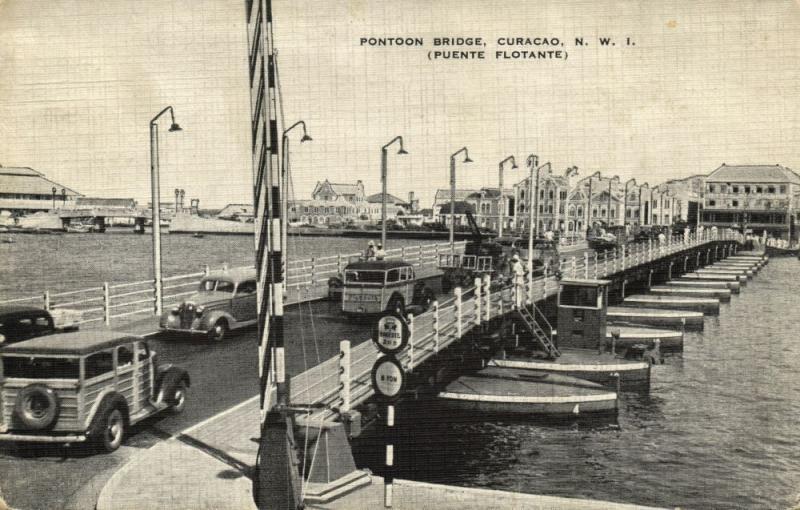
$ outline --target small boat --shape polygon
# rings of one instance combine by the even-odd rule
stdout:
[[[702,288],[679,287],[664,285],[658,285],[650,288],[649,292],[654,295],[691,297],[702,297],[715,298],[722,302],[729,302],[731,299],[731,290],[727,288],[716,287]]]
[[[624,298],[622,305],[628,307],[674,310],[686,310],[699,311],[709,315],[719,315],[720,301],[716,298],[677,296],[651,294],[649,295],[635,295]]]
[[[613,340],[616,350],[624,350],[632,347],[636,345],[644,345],[650,348],[655,347],[655,341],[658,340],[662,351],[679,351],[683,349],[684,341],[684,335],[682,331],[671,329],[659,329],[643,327],[619,326],[616,325],[612,328],[607,328],[606,333],[606,345],[611,345]],[[620,334],[618,339],[613,339],[612,329],[618,330]],[[557,330],[553,329],[553,336],[554,340],[558,337]]]
[[[622,389],[649,388],[651,363],[661,361],[660,353],[645,361],[624,359],[609,352],[600,352],[588,349],[567,348],[560,350],[560,355],[555,359],[541,359],[525,356],[513,356],[491,359],[489,366],[537,371],[573,377],[597,383],[617,390]]]
[[[703,312],[665,309],[657,309],[626,307],[608,307],[607,316],[608,322],[617,325],[638,325],[662,327],[700,331],[704,329]]]
[[[701,281],[683,280],[677,279],[679,280],[673,280],[666,282],[666,286],[678,288],[684,288],[721,289],[726,289],[730,290],[732,294],[739,294],[741,286],[739,282],[711,281]]]
[[[202,233],[196,232],[191,236],[194,238],[203,238],[206,236]]]
[[[532,370],[490,366],[472,374],[459,377],[438,394],[438,399],[445,405],[453,409],[497,415],[536,416],[575,416],[588,413],[615,413],[617,408],[617,393],[606,389],[602,385],[573,377]]]
[[[70,224],[65,227],[65,231],[68,233],[88,233],[91,231],[91,227],[87,225],[79,224]]]
[[[794,247],[788,248],[790,247],[784,248],[775,246],[771,246],[767,245],[765,248],[765,254],[771,257],[791,257],[800,256],[800,246],[795,245]]]

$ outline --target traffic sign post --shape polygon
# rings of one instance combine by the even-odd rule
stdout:
[[[394,440],[395,408],[394,403],[403,393],[406,383],[406,375],[402,365],[396,356],[408,345],[410,334],[410,329],[405,319],[400,314],[389,314],[380,318],[375,328],[374,335],[374,341],[379,350],[384,354],[374,364],[371,375],[373,389],[380,400],[386,403],[385,463],[386,471],[384,477],[384,508],[392,508],[394,471]]]

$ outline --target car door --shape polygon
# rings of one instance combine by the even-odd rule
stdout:
[[[116,347],[116,391],[123,396],[130,407],[129,412],[133,414],[139,411],[140,407],[137,393],[138,387],[138,383],[136,380],[136,373],[134,365],[134,351],[132,343],[126,343]]]
[[[233,301],[232,312],[237,322],[243,322],[255,320],[257,316],[256,285],[256,281],[254,280],[245,280],[239,283]]]
[[[154,382],[155,376],[153,364],[153,356],[146,343],[142,341],[136,341],[134,344],[134,360],[136,372],[136,379],[137,399],[142,407],[154,397]]]

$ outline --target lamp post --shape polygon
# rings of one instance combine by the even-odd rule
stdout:
[[[569,231],[568,225],[570,220],[569,219],[569,193],[571,188],[570,185],[570,178],[578,173],[578,166],[573,166],[566,169],[564,174],[564,178],[566,185],[566,202],[567,202],[564,206],[566,218],[565,223],[566,226],[564,230]],[[556,223],[560,232],[560,209],[561,205],[559,202],[556,209],[557,215]],[[560,189],[557,189],[558,195],[560,199]]]
[[[539,235],[539,211],[542,206],[540,203],[540,174],[541,168],[546,166],[550,167],[550,162],[546,163],[546,164],[536,168],[535,192],[534,194],[536,198],[536,207],[534,211],[535,216],[534,231],[537,238]]]
[[[639,185],[638,202],[639,217],[640,225],[644,225],[648,223],[646,223],[646,216],[644,213],[642,206],[642,188],[649,188],[649,184],[646,182],[640,186]]]
[[[381,221],[381,243],[386,250],[386,232],[387,210],[387,175],[388,149],[394,142],[399,141],[400,147],[397,154],[404,155],[409,153],[404,148],[402,136],[397,136],[382,147],[381,172],[382,198]]]
[[[288,133],[297,126],[301,126],[303,131],[303,135],[300,140],[301,143],[313,140],[307,133],[305,122],[301,119],[282,132],[282,156],[280,177],[281,203],[281,245],[285,251],[288,249],[288,202],[289,200],[288,187],[290,157]],[[287,275],[287,266],[288,256],[282,257],[282,264],[283,274]]]
[[[609,180],[608,192],[607,209],[607,213],[606,217],[607,223],[607,227],[611,227],[611,214],[612,194],[611,189],[612,191],[612,183],[616,181],[618,184],[620,181],[619,175],[616,175]]]
[[[155,293],[155,313],[160,316],[162,312],[162,281],[160,231],[160,207],[158,133],[157,120],[169,110],[172,121],[168,132],[182,131],[181,127],[175,122],[173,107],[169,105],[156,115],[150,122],[151,175],[152,211],[153,262]]]
[[[653,210],[654,206],[654,192],[657,187],[656,185],[655,187],[651,188],[650,191],[650,198],[649,205],[650,203],[649,219],[649,223],[652,227],[652,225],[657,222],[654,219],[655,214]]]
[[[624,196],[623,220],[623,225],[627,228],[627,213],[628,191],[628,187],[632,182],[635,187],[636,183],[635,178],[633,178],[625,183]]]
[[[527,266],[528,273],[532,276],[533,262],[532,256],[533,252],[534,224],[534,197],[535,193],[533,189],[534,185],[534,170],[538,168],[538,156],[534,154],[530,154],[527,159],[526,162],[529,168],[528,191],[528,210],[529,214],[528,243]]]
[[[599,171],[597,171],[589,177],[589,182],[587,202],[586,213],[586,222],[587,234],[591,226],[591,219],[592,197],[592,186],[594,177],[600,178],[601,175]]]
[[[449,235],[450,251],[451,259],[454,255],[454,230],[455,208],[456,181],[455,172],[456,167],[455,164],[455,158],[459,153],[463,152],[465,156],[463,162],[468,163],[472,162],[468,154],[468,149],[463,147],[450,156],[450,188],[451,193],[450,206],[450,224]]]
[[[55,210],[55,205],[57,188],[53,186],[51,191],[52,193],[52,209]]]
[[[61,189],[62,201],[62,206],[65,207],[66,203],[66,192],[65,188],[63,188]]]
[[[500,162],[498,167],[499,173],[500,210],[498,232],[499,237],[503,236],[506,207],[505,193],[503,188],[504,186],[503,173],[504,163],[511,161],[512,164],[511,169],[517,169],[518,167],[512,154]]]

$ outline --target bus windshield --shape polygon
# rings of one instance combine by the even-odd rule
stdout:
[[[345,283],[369,284],[378,285],[384,285],[386,273],[385,271],[365,270],[347,270],[345,273]]]

